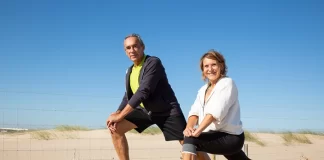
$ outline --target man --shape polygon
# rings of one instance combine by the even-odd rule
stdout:
[[[156,124],[162,131],[166,141],[178,140],[182,144],[184,135],[183,132],[186,127],[186,121],[176,97],[174,92],[169,83],[162,63],[159,58],[144,54],[145,44],[138,34],[131,34],[124,39],[124,47],[126,54],[133,63],[133,65],[128,68],[126,75],[126,91],[122,101],[117,111],[111,114],[106,121],[108,127],[111,132],[112,139],[115,149],[120,160],[129,160],[129,154],[128,145],[125,133],[133,129],[140,133],[150,126]]]

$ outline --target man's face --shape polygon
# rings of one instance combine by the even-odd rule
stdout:
[[[124,48],[127,56],[129,57],[131,61],[135,62],[139,62],[141,61],[144,54],[144,47],[139,43],[137,38],[135,37],[128,37],[128,38],[124,40]]]

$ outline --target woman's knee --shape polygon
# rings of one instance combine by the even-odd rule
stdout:
[[[192,144],[186,143],[182,145],[182,153],[186,153],[190,154],[197,155],[196,146]]]
[[[185,137],[183,141],[183,144],[192,144],[196,145],[197,143],[197,139],[194,137]]]
[[[185,137],[183,142],[182,149],[182,153],[186,153],[190,154],[197,155],[196,146],[196,141],[195,137]]]

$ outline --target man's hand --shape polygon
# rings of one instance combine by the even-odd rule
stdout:
[[[108,127],[107,127],[110,131],[110,132],[112,135],[114,131],[115,132],[117,129],[117,123],[113,123],[113,124]]]
[[[115,111],[117,112],[114,112],[110,115],[106,121],[107,128],[109,129],[111,134],[113,133],[111,132],[115,132],[117,128],[117,122],[119,122],[121,120],[119,115],[120,113],[120,111]]]
[[[192,136],[192,134],[195,130],[195,129],[191,127],[187,127],[183,132],[184,136],[188,137]]]
[[[124,119],[124,117],[134,110],[128,103],[122,111],[118,111],[111,114],[108,118],[106,122],[107,127],[110,129],[111,133],[116,131],[116,127],[117,123]]]

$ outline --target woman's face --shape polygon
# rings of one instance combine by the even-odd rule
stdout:
[[[216,60],[211,59],[207,58],[204,58],[203,61],[203,73],[206,78],[211,82],[215,82],[217,79],[217,72],[219,72],[219,66],[218,68]]]

